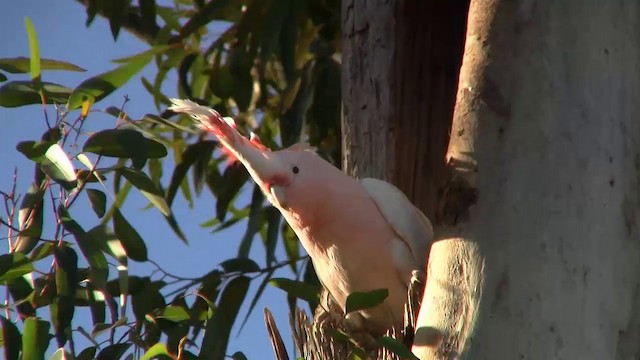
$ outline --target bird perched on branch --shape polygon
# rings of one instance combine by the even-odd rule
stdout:
[[[433,237],[432,225],[422,212],[413,205],[399,189],[389,183],[372,178],[354,179],[323,159],[305,145],[299,144],[277,151],[272,151],[264,146],[253,132],[248,140],[238,132],[232,119],[223,117],[214,110],[188,100],[173,99],[169,110],[190,115],[200,128],[217,137],[227,153],[244,165],[253,179],[260,187],[269,201],[277,208],[294,231],[311,259],[321,284],[344,311],[347,297],[354,292],[366,292],[378,289],[388,289],[388,296],[384,302],[372,308],[349,313],[345,321],[349,330],[379,336],[392,327],[402,327],[404,306],[413,271],[425,271],[428,249]]]

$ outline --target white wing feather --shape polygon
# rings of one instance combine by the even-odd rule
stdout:
[[[410,202],[406,196],[395,186],[387,182],[372,178],[366,178],[359,180],[370,195],[385,218],[398,236],[394,241],[392,247],[392,252],[395,263],[402,272],[414,270],[425,271],[428,250],[433,238],[433,227],[425,215]]]

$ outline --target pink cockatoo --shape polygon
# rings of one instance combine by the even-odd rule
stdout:
[[[380,336],[391,327],[399,328],[403,325],[404,306],[413,271],[425,272],[428,249],[433,237],[432,223],[394,185],[373,178],[353,179],[303,145],[295,145],[284,150],[272,151],[265,147],[253,133],[250,140],[241,135],[230,118],[224,118],[214,110],[188,100],[172,99],[170,111],[189,114],[196,121],[198,126],[216,136],[227,152],[241,162],[272,204],[277,208],[294,231],[311,259],[321,284],[344,311],[347,297],[354,292],[365,292],[383,288],[388,289],[388,296],[383,303],[372,308],[350,313],[346,318],[346,324],[355,331],[361,331]]]

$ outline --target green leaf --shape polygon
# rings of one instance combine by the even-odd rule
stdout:
[[[272,206],[267,206],[264,211],[267,223],[267,231],[265,241],[265,245],[266,261],[267,265],[271,265],[275,260],[275,251],[278,239],[281,215],[278,209]]]
[[[83,230],[81,226],[76,221],[72,219],[67,209],[62,205],[58,207],[58,215],[62,223],[63,227],[73,235],[83,255],[89,264],[90,265],[89,272],[91,281],[97,288],[102,289],[104,288],[108,274],[107,262],[99,244]]]
[[[127,16],[127,11],[131,0],[110,0],[112,1],[101,2],[104,12],[109,21],[110,29],[114,40],[117,40],[120,29],[124,20]]]
[[[238,46],[231,50],[229,55],[230,71],[233,81],[233,89],[232,96],[241,112],[247,111],[251,103],[254,90],[253,86],[254,82],[253,76],[251,75],[252,61],[253,60],[243,47]]]
[[[83,350],[76,356],[76,360],[92,360],[95,358],[95,354],[97,350],[97,347],[93,346],[94,347],[88,347]]]
[[[167,151],[164,145],[154,140],[146,138],[138,131],[131,129],[107,129],[94,134],[88,138],[83,147],[83,152],[88,152],[103,156],[119,158],[131,158],[134,162],[139,161],[143,162],[151,158],[162,158],[167,156]]]
[[[48,360],[63,360],[72,359],[71,354],[68,352],[62,347],[60,347],[50,356]]]
[[[40,162],[44,158],[45,154],[49,148],[52,144],[49,142],[23,141],[16,144],[16,149],[24,155],[29,159],[36,162]]]
[[[141,360],[149,360],[155,357],[163,355],[168,356],[170,355],[165,344],[159,343],[157,343],[148,349],[145,353],[140,359]]]
[[[37,89],[40,87],[41,78],[41,74],[40,53],[37,35],[36,31],[29,17],[25,17],[25,24],[28,36],[30,52],[30,70],[31,78]]]
[[[377,340],[378,344],[383,347],[389,350],[400,357],[401,359],[420,360],[417,356],[412,353],[410,349],[409,349],[401,342],[391,337],[387,336],[383,336]]]
[[[297,7],[294,0],[285,0],[280,3],[289,3],[285,11],[286,15],[282,22],[282,27],[280,33],[279,46],[280,44],[280,57],[284,72],[288,83],[292,83],[296,73],[295,52],[298,44],[297,35],[298,22],[296,18],[297,16]]]
[[[19,300],[27,299],[33,292],[34,288],[31,282],[27,281],[24,277],[19,277],[7,282],[7,287],[12,298],[16,301],[15,305],[19,315],[23,318],[31,316],[35,316],[35,310],[33,306],[30,302],[19,302]]]
[[[22,360],[39,360],[44,359],[44,356],[50,342],[49,329],[50,325],[48,321],[40,320],[34,317],[30,317],[24,320],[24,324],[22,338]]]
[[[105,215],[106,209],[106,195],[102,191],[95,189],[86,189],[86,193],[90,201],[91,207],[98,217],[101,218]]]
[[[265,276],[263,280],[256,291],[255,295],[250,304],[244,319],[241,325],[239,332],[243,329],[248,320],[250,315],[257,304],[258,301],[265,289],[274,272],[275,271],[271,270]]]
[[[54,326],[55,332],[59,347],[63,347],[68,339],[66,335],[71,334],[71,322],[73,318],[75,307],[75,297],[78,280],[78,270],[77,265],[78,257],[75,251],[69,247],[57,247],[55,250],[55,278],[57,297],[51,307],[52,322]]]
[[[152,59],[152,55],[147,55],[128,62],[125,64],[113,70],[88,79],[84,81],[77,87],[73,91],[69,98],[67,106],[71,110],[79,108],[85,100],[95,103],[99,101],[117,89],[121,87],[132,78],[136,74],[142,70]]]
[[[171,228],[179,239],[186,244],[188,244],[187,238],[186,237],[179,226],[175,217],[173,213],[169,216],[165,218],[167,222],[170,226]]]
[[[16,251],[25,254],[29,253],[37,244],[42,233],[44,214],[43,208],[44,204],[44,190],[32,183],[21,202],[18,215],[19,223],[19,228],[21,232],[17,239]]]
[[[216,216],[220,221],[224,221],[229,205],[249,178],[249,174],[243,165],[239,162],[234,163],[229,165],[222,175],[219,186],[221,187],[216,205]]]
[[[142,17],[142,27],[145,32],[149,34],[152,34],[157,26],[156,19],[156,5],[155,0],[139,0],[141,19]]]
[[[107,360],[120,359],[133,343],[129,342],[122,342],[124,343],[119,343],[108,346],[99,352],[96,358],[98,360]]]
[[[274,286],[283,290],[293,297],[305,300],[309,302],[319,302],[319,296],[320,288],[303,282],[284,278],[272,278],[269,283]]]
[[[147,314],[154,313],[157,309],[164,308],[166,305],[165,299],[160,292],[160,287],[162,285],[155,282],[151,282],[148,277],[142,279],[140,286],[137,290],[134,286],[131,286],[132,300],[132,308],[137,321],[139,323],[143,322],[147,318]]]
[[[243,276],[239,276],[229,281],[222,293],[216,310],[212,318],[207,322],[204,336],[201,343],[199,359],[220,359],[224,358],[226,353],[231,329],[237,317],[237,315],[246,296],[250,282],[250,278]]]
[[[288,260],[292,262],[290,266],[295,275],[298,271],[293,260],[300,257],[299,242],[296,234],[291,228],[287,222],[283,222],[281,231],[283,243]]]
[[[237,351],[239,352],[234,353],[231,357],[232,360],[248,360],[244,353]]]
[[[113,222],[114,230],[118,238],[121,242],[129,258],[135,261],[143,262],[148,260],[147,249],[144,241],[138,233],[125,218],[121,213],[119,209],[115,208],[113,215]]]
[[[23,254],[18,252],[13,253],[0,255],[0,282],[4,282],[20,277],[33,271],[34,269],[32,262]]]
[[[192,307],[191,311],[193,319],[200,319],[203,315],[208,313],[210,309],[210,303],[212,306],[218,294],[218,289],[221,283],[221,272],[218,270],[213,270],[203,276],[201,284],[197,291],[197,297]]]
[[[18,329],[14,323],[4,317],[0,316],[0,324],[2,328],[2,343],[0,344],[3,350],[4,359],[9,360],[18,360],[21,347],[21,341],[20,333]]]
[[[166,307],[162,311],[161,315],[157,316],[157,318],[162,318],[174,322],[178,322],[183,321],[191,319],[188,312],[183,306],[175,306],[171,305]]]
[[[46,242],[37,246],[30,255],[30,259],[33,263],[34,262],[38,261],[46,257],[50,256],[54,254],[54,251],[57,246],[53,243]]]
[[[88,304],[90,308],[92,322],[94,325],[106,322],[105,303],[105,297],[102,293],[98,292],[93,284],[89,283],[86,288]]]
[[[9,108],[35,104],[41,104],[42,100],[38,91],[34,84],[30,81],[11,81],[0,86],[0,106]],[[62,104],[66,103],[72,91],[71,89],[54,83],[42,82],[42,85],[45,96],[45,102],[48,104]]]
[[[124,168],[117,170],[135,187],[165,216],[169,216],[171,212],[162,192],[144,172],[133,169]]]
[[[245,257],[239,257],[231,259],[225,261],[220,264],[224,271],[228,273],[237,272],[243,273],[247,273],[258,272],[260,268],[257,263],[250,259]]]
[[[16,57],[12,58],[0,58],[0,69],[13,74],[25,73],[30,72],[30,59],[25,57]],[[50,59],[46,59],[42,58],[40,65],[42,70],[59,70],[83,72],[87,70],[70,63],[62,61]]]
[[[205,140],[187,146],[181,156],[181,161],[176,165],[168,188],[166,197],[168,204],[172,204],[178,189],[185,179],[189,168],[204,156],[209,153],[209,157],[205,159],[208,162],[217,142]]]
[[[264,200],[264,196],[260,187],[258,184],[254,184],[254,188],[250,205],[250,211],[246,230],[239,246],[238,253],[238,257],[248,257],[255,234],[260,230],[264,221],[264,212],[262,206]]]
[[[162,54],[177,47],[174,45],[157,45],[159,46],[154,46],[148,50],[141,53],[126,57],[112,60],[112,62],[117,63],[123,63],[121,64],[138,61],[152,57],[156,55]]]
[[[56,247],[54,252],[56,263],[56,288],[58,296],[65,296],[74,297],[75,295],[78,282],[78,271],[77,264],[78,258],[77,254],[73,248],[63,246],[61,247]]]
[[[45,153],[45,156],[41,163],[41,168],[44,173],[67,190],[73,190],[77,185],[77,177],[73,166],[68,156],[62,148],[57,144],[52,144]]]
[[[366,292],[355,292],[351,294],[347,297],[345,309],[346,314],[356,311],[364,309],[368,309],[376,306],[384,302],[384,301],[388,296],[388,289],[377,289],[372,291]]]

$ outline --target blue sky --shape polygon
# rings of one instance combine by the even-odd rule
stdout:
[[[54,82],[73,88],[84,79],[116,67],[111,60],[131,55],[148,49],[147,45],[122,30],[116,43],[112,37],[107,22],[98,16],[90,28],[85,27],[86,16],[84,7],[71,0],[56,1],[55,4],[38,0],[23,0],[4,7],[3,20],[0,24],[0,32],[4,34],[0,52],[0,57],[28,56],[29,52],[24,23],[25,16],[30,17],[38,34],[41,56],[70,62],[88,70],[84,73],[60,72],[43,72],[43,80]],[[190,210],[179,194],[172,209],[191,244],[185,245],[176,237],[155,208],[144,210],[148,202],[132,190],[123,211],[146,241],[150,258],[163,266],[166,271],[183,277],[195,277],[206,273],[228,258],[235,257],[239,241],[243,234],[245,223],[212,235],[205,229],[199,225],[215,215],[215,200],[205,191],[195,202],[194,208]],[[14,167],[18,169],[17,193],[25,193],[32,179],[33,170],[32,163],[15,150],[15,143],[25,140],[38,140],[46,128],[41,105],[12,109],[0,108],[0,119],[3,129],[0,133],[0,162],[3,170],[0,174],[0,190],[11,190]],[[290,339],[285,293],[271,287],[267,288],[243,330],[238,334],[239,325],[259,282],[255,281],[252,286],[231,336],[228,352],[242,351],[251,359],[273,358],[272,352],[262,317],[262,310],[266,305],[273,311],[285,339]],[[97,104],[94,109],[103,109],[112,106],[120,107],[126,94],[130,99],[125,108],[131,118],[138,118],[147,113],[155,113],[152,97],[145,91],[140,81],[141,75],[152,79],[156,71],[153,63],[122,88]],[[87,229],[97,225],[98,220],[91,211],[85,197],[81,197],[71,214]],[[94,131],[115,127],[115,117],[94,112],[87,120],[86,131]],[[252,257],[264,266],[264,250],[259,236],[252,246]],[[77,312],[72,325],[91,329],[89,312]],[[171,72],[163,90],[169,96],[177,96],[175,74]],[[149,274],[150,267],[143,264],[130,262],[130,274]],[[163,182],[168,185],[173,163],[171,159],[165,168]],[[76,335],[77,351],[89,345]],[[274,276],[291,277],[290,270],[282,269]],[[284,251],[279,243],[276,255],[280,259],[284,259]],[[28,79],[28,75],[22,76],[8,74],[9,79]],[[240,200],[247,199],[251,189],[246,187]],[[0,246],[0,254],[7,251],[6,243]],[[49,309],[40,309],[39,315],[45,316]],[[53,109],[49,109],[49,116],[54,116]],[[3,237],[6,228],[0,227]],[[0,210],[1,217],[6,218],[5,214]]]

